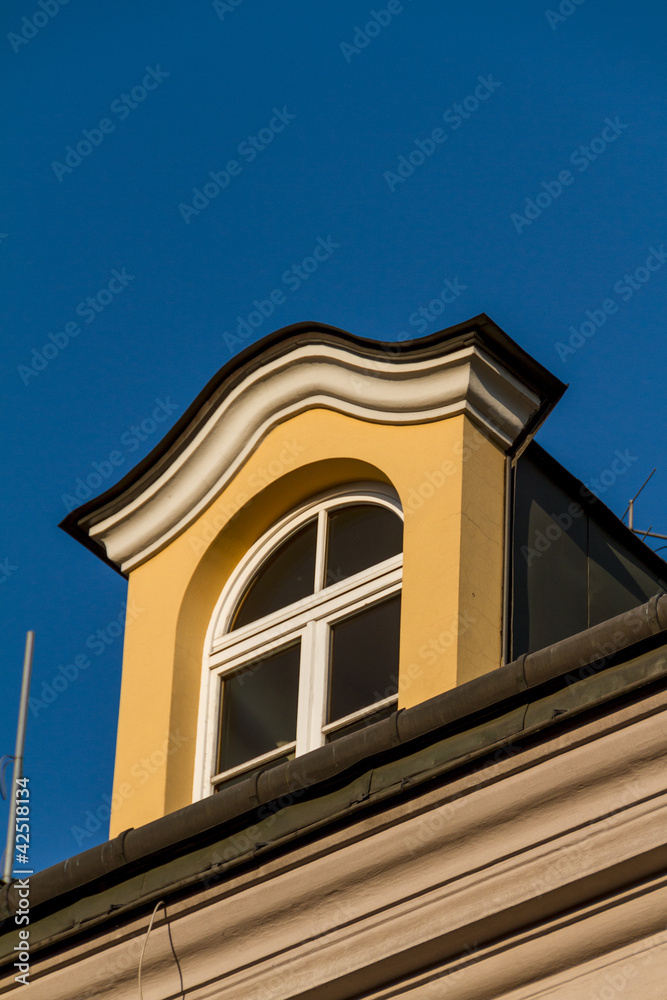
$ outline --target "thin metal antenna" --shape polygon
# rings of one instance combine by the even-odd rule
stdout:
[[[641,536],[641,540],[644,541],[648,538],[667,540],[667,535],[651,531],[654,525],[650,525],[649,530],[637,529],[634,526],[634,503],[653,475],[657,471],[655,467],[643,484],[635,495],[629,502],[628,507],[622,516],[621,520],[624,520],[626,514],[629,514],[628,521],[628,527],[636,535]],[[655,553],[661,549],[666,547],[662,546],[658,549],[654,549]]]
[[[34,631],[28,631],[26,635],[22,682],[14,759],[13,776],[11,787],[10,806],[4,864],[3,882],[9,883],[12,879],[15,839],[17,795],[17,783],[23,776],[23,757],[32,665],[35,635]]]
[[[629,502],[628,507],[622,516],[621,520],[624,520],[625,516],[629,513],[628,527],[633,531],[633,508],[634,502],[657,470],[657,466],[650,474],[635,495]]]

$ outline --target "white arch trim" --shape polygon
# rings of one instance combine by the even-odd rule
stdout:
[[[348,349],[319,344],[304,344],[248,373],[230,392],[220,394],[204,406],[183,432],[178,445],[120,497],[81,518],[80,527],[105,547],[108,557],[127,572],[160,551],[192,523],[222,491],[269,432],[294,415],[317,406],[373,422],[398,425],[425,422],[465,413],[505,450],[509,447],[539,407],[542,400],[475,345],[445,355],[412,362],[403,359],[369,360]]]

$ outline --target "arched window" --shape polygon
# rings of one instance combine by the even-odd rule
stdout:
[[[319,498],[280,522],[252,548],[222,593],[208,633],[201,712],[206,722],[200,737],[199,764],[201,795],[217,789],[221,784],[300,755],[393,712],[397,701],[403,522],[398,498],[375,487]]]

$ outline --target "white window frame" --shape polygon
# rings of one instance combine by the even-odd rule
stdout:
[[[204,650],[193,793],[195,799],[210,795],[223,781],[291,752],[298,756],[324,744],[330,733],[396,702],[397,695],[387,697],[333,723],[325,724],[331,626],[367,607],[383,602],[401,591],[403,552],[326,588],[324,578],[326,533],[322,530],[330,510],[361,503],[371,503],[386,507],[402,519],[402,509],[397,494],[388,485],[359,483],[346,488],[321,494],[280,520],[255,543],[238,565],[225,586],[216,605],[207,633]],[[222,681],[259,656],[284,648],[297,641],[301,642],[296,741],[219,774],[212,773],[217,757]],[[228,630],[245,590],[266,559],[286,538],[317,516],[318,522],[315,574],[316,591],[304,599],[233,631]]]

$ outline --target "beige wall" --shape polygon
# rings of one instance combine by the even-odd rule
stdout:
[[[195,743],[204,640],[209,621],[224,584],[244,553],[276,520],[321,490],[361,480],[388,482],[397,490],[405,512],[404,571],[398,704],[406,708],[500,665],[501,635],[504,487],[504,455],[464,415],[422,424],[395,426],[373,423],[327,410],[312,409],[289,419],[269,433],[213,505],[175,541],[130,574],[129,599],[138,611],[126,631],[110,836],[184,806],[192,800]]]

